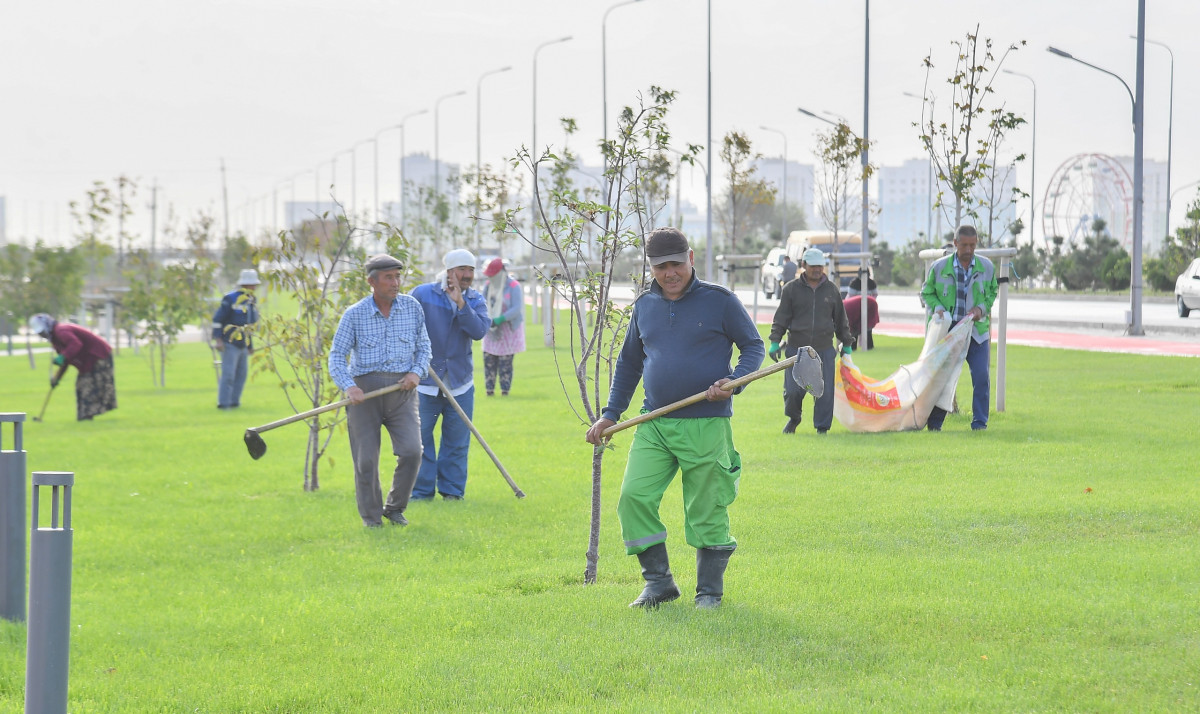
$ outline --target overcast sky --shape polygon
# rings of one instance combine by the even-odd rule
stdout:
[[[328,186],[331,157],[337,156],[339,195],[350,201],[350,148],[413,111],[431,110],[407,122],[406,150],[433,154],[435,99],[462,90],[467,94],[440,103],[439,156],[466,166],[476,159],[476,85],[482,73],[510,65],[513,70],[486,78],[482,92],[482,157],[494,165],[531,140],[533,54],[539,44],[571,34],[571,42],[545,47],[538,56],[538,142],[560,144],[559,117],[576,117],[581,131],[572,144],[593,164],[602,123],[601,24],[614,0],[190,0],[3,0],[0,12],[0,195],[7,197],[8,238],[67,236],[72,230],[65,203],[83,198],[92,181],[125,174],[140,181],[133,232],[149,234],[149,185],[157,180],[161,202],[185,217],[206,209],[221,218],[221,159],[225,162],[235,229],[249,201],[279,190],[280,203],[292,195],[288,177],[307,170],[296,182],[296,199],[313,199],[315,166]],[[1007,58],[1005,67],[1034,77],[1037,84],[1037,193],[1042,194],[1055,168],[1079,152],[1133,155],[1130,99],[1116,79],[1044,51],[1051,44],[1136,83],[1136,0],[875,0],[870,17],[870,133],[873,161],[887,166],[923,156],[912,123],[920,118],[920,102],[903,95],[924,91],[923,57],[933,55],[932,87],[939,94],[953,59],[950,42],[979,27],[1001,53],[1011,43],[1028,43]],[[764,125],[787,133],[789,159],[809,163],[818,122],[798,114],[797,106],[841,114],[859,131],[863,118],[863,4],[838,0],[712,0],[712,115],[714,148],[729,129],[745,131],[765,156],[781,154],[783,140]],[[652,83],[680,93],[667,121],[680,144],[706,142],[706,11],[701,0],[645,0],[615,9],[608,18],[608,101],[611,130],[619,109]],[[1200,1],[1156,0],[1147,3],[1146,37],[1169,45],[1175,54],[1173,189],[1200,179],[1200,141],[1189,118],[1200,114],[1200,49],[1190,42],[1200,24]],[[1165,48],[1146,45],[1145,113],[1147,158],[1167,160],[1170,62]],[[1021,77],[1001,75],[993,86],[1010,109],[1032,119],[1032,87]],[[395,193],[399,132],[390,130],[379,138],[383,200]],[[373,203],[371,143],[356,149],[358,205],[364,211]],[[704,177],[698,170],[683,183],[702,205]],[[1173,223],[1196,193],[1190,188],[1176,196]],[[1014,147],[1028,147],[1027,129],[1012,138]],[[1028,163],[1018,180],[1028,190]]]

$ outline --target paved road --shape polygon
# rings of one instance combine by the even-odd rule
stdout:
[[[1036,346],[1160,355],[1200,356],[1200,314],[1183,319],[1177,316],[1174,302],[1162,297],[1144,300],[1142,320],[1146,335],[1142,337],[1127,337],[1125,312],[1130,308],[1128,299],[1105,299],[1070,296],[1020,295],[1009,297],[1007,339],[1010,343]],[[915,291],[888,291],[879,296],[880,318],[878,333],[918,337],[923,335],[924,314]],[[778,299],[769,299],[747,288],[735,291],[759,323],[769,323],[778,305]],[[619,299],[631,294],[631,288],[617,288],[613,295]],[[999,304],[993,310],[994,331],[998,322]]]

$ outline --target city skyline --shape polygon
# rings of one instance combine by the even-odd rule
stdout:
[[[601,130],[600,19],[613,2],[562,4],[528,0],[506,9],[476,1],[454,0],[438,4],[315,1],[302,6],[266,0],[230,5],[206,2],[180,8],[133,0],[127,3],[27,5],[9,12],[13,36],[0,50],[0,63],[22,69],[0,76],[0,90],[21,109],[0,115],[0,195],[6,195],[9,240],[71,230],[65,202],[83,199],[92,182],[124,174],[141,180],[137,211],[143,215],[153,181],[160,186],[160,202],[185,217],[204,209],[221,218],[221,160],[227,167],[230,213],[246,213],[248,202],[276,192],[280,205],[295,182],[296,200],[312,200],[336,163],[340,197],[349,200],[348,172],[353,148],[359,210],[373,203],[371,136],[379,136],[381,194],[395,193],[399,131],[384,131],[410,112],[430,110],[405,122],[406,153],[433,152],[434,100],[459,90],[467,94],[440,103],[440,159],[463,166],[475,163],[476,87],[482,100],[481,157],[494,166],[531,139],[531,58],[538,43],[573,34],[574,40],[543,48],[539,60],[538,144],[562,145],[559,116],[574,116],[581,127],[570,143],[587,164],[599,162],[594,146]],[[1054,169],[1074,154],[1132,155],[1129,97],[1114,79],[1045,52],[1051,43],[1119,75],[1134,85],[1136,2],[1043,3],[1015,0],[1002,6],[970,2],[876,2],[871,7],[871,157],[880,166],[924,159],[914,129],[921,103],[902,94],[924,92],[923,58],[932,52],[931,88],[943,83],[953,42],[980,23],[980,36],[992,38],[998,55],[1009,43],[1026,42],[1003,66],[1037,78],[1037,193],[1041,195]],[[797,114],[797,106],[843,116],[855,131],[862,125],[863,8],[752,0],[737,5],[713,2],[713,148],[729,129],[745,132],[765,159],[781,155],[782,130],[791,160],[807,158],[822,124]],[[607,19],[609,132],[619,109],[652,83],[680,92],[667,120],[678,143],[705,143],[705,5],[674,0],[646,0],[619,8]],[[1174,117],[1190,116],[1200,99],[1184,90],[1200,62],[1185,33],[1200,17],[1200,8],[1178,0],[1153,4],[1147,11],[1147,38],[1168,44],[1175,54]],[[1146,44],[1146,159],[1166,161],[1169,91],[1167,50]],[[1196,191],[1179,189],[1200,178],[1200,140],[1173,130],[1173,227]],[[994,86],[1008,108],[1031,119],[1032,86],[1020,77],[996,75]],[[684,168],[685,197],[703,207],[704,173]],[[1030,130],[1014,131],[1008,146],[1028,152]],[[1028,161],[1017,169],[1017,184],[1028,190]],[[481,74],[505,66],[514,68],[480,82]],[[46,43],[41,28],[55,27],[56,42]]]

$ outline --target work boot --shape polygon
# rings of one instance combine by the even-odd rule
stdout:
[[[632,607],[655,608],[660,604],[674,600],[680,596],[680,592],[670,572],[668,555],[665,543],[659,543],[636,555],[641,565],[643,577],[646,583],[644,591],[628,606]]]
[[[697,583],[695,603],[698,608],[705,609],[712,609],[719,606],[723,595],[723,576],[733,549],[699,548],[697,552]]]

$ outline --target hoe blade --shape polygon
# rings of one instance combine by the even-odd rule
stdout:
[[[244,440],[250,456],[256,460],[260,459],[265,453],[267,448],[265,443],[259,434],[255,431],[251,429],[247,429],[244,434]]]
[[[798,385],[814,397],[821,397],[824,389],[822,362],[817,351],[809,345],[798,349],[796,361],[791,370],[791,375]]]

